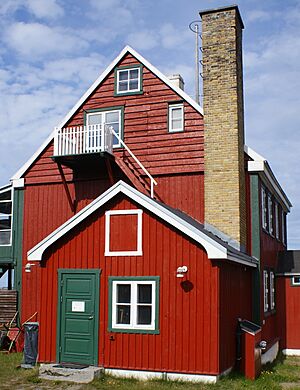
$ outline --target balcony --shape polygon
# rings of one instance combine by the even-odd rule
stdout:
[[[96,125],[80,126],[65,128],[55,128],[54,145],[54,158],[61,157],[92,154],[95,153],[105,153],[113,154],[113,139],[114,137],[111,128],[105,125],[95,124]]]

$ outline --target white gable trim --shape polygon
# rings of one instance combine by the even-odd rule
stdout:
[[[153,73],[187,102],[198,112],[203,115],[203,111],[202,107],[198,104],[187,94],[182,90],[176,86],[164,75],[155,67],[142,56],[132,48],[127,45],[96,80],[85,93],[77,102],[73,107],[58,125],[57,127],[61,128],[65,126],[65,125],[88,98],[107,76],[115,67],[122,58],[128,53],[132,54],[133,56]],[[41,146],[21,168],[13,175],[12,180],[21,178],[22,176],[33,163],[36,159],[48,145],[54,137],[54,130]]]
[[[30,261],[40,261],[46,249],[64,235],[98,209],[119,193],[122,193],[140,205],[185,234],[200,244],[204,247],[210,259],[227,259],[227,249],[223,246],[204,233],[200,231],[193,226],[162,206],[145,195],[139,192],[127,184],[121,181],[120,181],[113,186],[83,209],[50,234],[27,253],[28,259]]]
[[[267,187],[271,187],[278,196],[282,203],[285,207],[287,212],[289,212],[292,205],[287,196],[281,187],[269,165],[267,160],[249,147],[245,145],[244,149],[246,154],[254,161],[248,161],[248,172],[255,172],[259,173],[262,180]]]

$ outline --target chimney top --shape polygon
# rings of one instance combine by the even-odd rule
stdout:
[[[169,79],[172,83],[173,84],[183,90],[184,90],[184,81],[181,75],[179,74],[173,74],[167,77],[169,78]]]
[[[199,12],[200,17],[202,18],[202,14],[203,15],[211,13],[215,13],[224,11],[228,10],[232,10],[235,9],[239,20],[241,24],[241,28],[244,29],[244,26],[239,9],[237,5],[229,5],[231,6],[226,6],[212,9],[208,9],[200,11]]]

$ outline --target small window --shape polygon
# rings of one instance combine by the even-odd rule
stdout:
[[[130,210],[115,210],[107,211],[105,214],[105,256],[142,256],[142,215],[143,211],[139,209],[132,209]]]
[[[141,65],[136,67],[124,68],[117,68],[115,73],[116,83],[116,88],[115,92],[117,95],[124,94],[133,94],[142,92],[142,69]]]
[[[276,239],[280,240],[279,239],[279,207],[277,202],[275,202],[275,235]]]
[[[263,272],[263,278],[264,296],[264,311],[265,313],[269,311],[269,277],[268,272],[269,271],[265,270]]]
[[[273,235],[273,203],[272,199],[271,194],[268,194],[268,230],[271,235]]]
[[[183,104],[176,104],[172,105],[169,105],[169,117],[168,115],[169,121],[169,132],[180,132],[184,130],[184,108]]]
[[[109,297],[110,301],[109,326],[110,331],[124,332],[153,333],[158,333],[158,317],[159,295],[159,277],[109,277]]]
[[[261,209],[262,225],[263,229],[267,229],[267,206],[266,191],[264,187],[262,187],[261,192]]]
[[[12,191],[10,188],[9,190],[5,190],[0,192],[0,246],[9,245],[11,245],[12,229],[12,218],[13,214],[12,209]]]
[[[274,310],[275,308],[275,276],[273,271],[270,271],[270,310]]]
[[[296,276],[292,277],[292,285],[295,286],[300,286],[300,276]]]

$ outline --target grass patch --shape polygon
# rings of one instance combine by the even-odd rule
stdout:
[[[287,388],[296,388],[296,384],[300,386],[300,358],[292,357],[285,359],[281,355],[273,364],[265,366],[260,377],[255,381],[246,380],[240,373],[233,373],[223,378],[215,384],[192,383],[188,382],[155,380],[143,381],[139,381],[136,379],[123,379],[106,375],[102,378],[94,380],[91,384],[81,385],[65,382],[49,381],[41,380],[38,376],[38,369],[28,370],[21,369],[22,354],[6,354],[0,353],[0,388],[6,390],[15,388],[30,389],[59,389],[102,390],[109,390],[113,389],[122,390],[212,390],[239,390],[244,389],[273,390],[282,389],[284,383],[289,383],[291,387]]]

